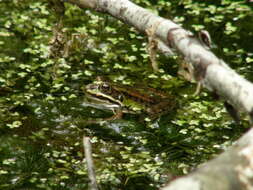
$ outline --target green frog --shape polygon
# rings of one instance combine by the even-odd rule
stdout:
[[[163,114],[168,112],[175,108],[175,98],[172,96],[156,90],[156,89],[145,87],[134,87],[126,85],[117,84],[99,77],[97,80],[90,84],[86,85],[84,90],[87,98],[90,103],[90,106],[100,109],[112,110],[115,115],[107,120],[111,120],[121,118],[123,113],[140,114],[144,113],[152,120],[157,118]]]

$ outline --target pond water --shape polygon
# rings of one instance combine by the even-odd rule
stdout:
[[[149,189],[156,189],[161,184],[166,182],[174,176],[182,174],[189,171],[197,165],[207,159],[213,154],[222,150],[222,147],[214,148],[215,141],[211,143],[203,139],[191,137],[187,130],[175,123],[175,116],[177,110],[150,121],[140,120],[140,115],[128,114],[123,114],[123,117],[119,119],[97,123],[89,123],[91,119],[95,119],[108,118],[114,114],[107,110],[96,109],[84,101],[84,97],[81,96],[69,101],[46,101],[42,99],[37,99],[29,102],[21,106],[12,107],[7,109],[11,117],[8,119],[9,127],[1,128],[0,156],[2,164],[0,171],[1,189],[34,189],[39,188],[74,189],[87,188],[88,180],[86,167],[84,159],[82,140],[82,136],[90,136],[92,141],[94,159],[98,182],[103,189],[133,188],[146,187]],[[229,129],[225,130],[223,129],[220,133],[224,136],[233,134],[233,130]],[[213,135],[209,136],[213,139],[220,132],[215,131]],[[15,123],[15,120],[23,122],[21,124]]]
[[[146,50],[148,40],[146,36],[109,15],[98,14],[89,10],[82,10],[70,5],[65,6],[64,16],[51,14],[57,9],[46,1],[1,1],[0,12],[0,64],[0,132],[0,189],[31,190],[35,189],[58,190],[73,190],[88,189],[88,178],[82,142],[83,136],[90,136],[92,144],[94,163],[99,187],[104,190],[135,189],[157,189],[175,177],[186,174],[202,163],[212,158],[233,143],[248,128],[248,121],[243,119],[239,128],[226,113],[222,102],[214,101],[211,95],[203,89],[199,96],[193,97],[196,85],[180,79],[177,74],[181,60],[176,57],[166,57],[160,54],[156,56],[160,72],[154,72],[150,65],[150,57]],[[179,6],[177,1],[169,3],[150,1],[137,1],[143,5],[148,6],[166,18],[173,18],[190,30],[204,27],[202,19],[206,22],[204,29],[208,30],[217,46],[217,54],[224,56],[242,72],[246,73],[247,78],[252,78],[250,66],[241,64],[250,59],[249,51],[239,44],[238,39],[245,42],[245,47],[252,47],[246,29],[230,36],[230,27],[225,24],[227,19],[238,17],[238,6],[234,6],[235,11],[231,11],[231,5],[222,5],[214,9],[229,14],[226,16],[213,14],[213,19],[205,7],[213,7],[212,2],[197,4],[186,1]],[[84,93],[80,93],[81,89],[101,75],[105,75],[120,85],[127,84],[133,88],[137,86],[146,86],[164,91],[175,96],[176,108],[156,118],[145,119],[148,115],[124,113],[121,118],[113,120],[104,120],[114,115],[113,112],[86,102]],[[251,31],[248,17],[246,17],[245,28]],[[240,29],[242,22],[228,21],[229,25],[237,23]],[[226,32],[216,35],[221,28]],[[194,14],[201,12],[198,17]],[[242,12],[246,14],[243,7]]]

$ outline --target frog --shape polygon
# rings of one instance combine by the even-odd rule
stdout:
[[[149,119],[153,120],[166,113],[173,110],[176,106],[176,101],[174,96],[165,93],[154,88],[137,85],[133,86],[125,85],[113,82],[102,77],[98,77],[95,81],[85,86],[83,89],[87,99],[91,106],[100,109],[110,110],[114,113],[113,117],[107,120],[112,120],[121,118],[124,113],[133,114],[143,114],[147,115]]]

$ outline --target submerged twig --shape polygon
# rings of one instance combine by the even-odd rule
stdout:
[[[96,176],[95,174],[93,161],[92,156],[92,149],[90,141],[90,139],[91,138],[83,136],[85,137],[83,137],[83,142],[85,155],[88,172],[88,176],[90,181],[90,189],[93,190],[98,190],[98,186],[96,180]]]

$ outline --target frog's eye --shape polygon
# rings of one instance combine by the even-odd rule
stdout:
[[[104,83],[101,87],[101,90],[110,92],[111,90],[110,86],[109,85],[105,83],[105,85]]]
[[[119,95],[118,98],[119,101],[120,99],[121,103],[124,99],[123,95]]]

